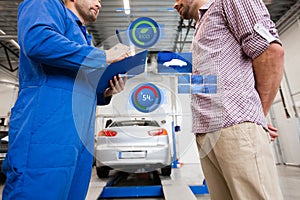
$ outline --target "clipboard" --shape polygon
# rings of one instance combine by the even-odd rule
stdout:
[[[131,78],[142,73],[144,73],[145,69],[146,59],[148,54],[148,50],[143,50],[145,51],[140,52],[133,56],[128,57],[118,62],[113,63],[107,66],[107,67],[104,71],[98,83],[97,89],[97,93],[104,93],[104,92],[110,85],[109,81],[113,79],[113,77],[118,75],[119,74],[123,74],[127,73],[127,78]]]

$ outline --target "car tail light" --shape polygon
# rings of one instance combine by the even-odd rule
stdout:
[[[116,131],[108,130],[101,130],[100,132],[99,130],[98,136],[115,137],[117,134],[117,132]]]
[[[167,133],[166,129],[162,129],[164,128],[160,129],[157,129],[148,131],[148,135],[153,136],[167,135]]]

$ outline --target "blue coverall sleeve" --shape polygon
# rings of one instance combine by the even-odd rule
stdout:
[[[57,69],[61,68],[76,71],[83,68],[100,69],[106,67],[106,55],[104,51],[92,46],[88,45],[85,37],[77,23],[69,10],[64,5],[61,0],[26,0],[19,6],[18,23],[18,39],[22,53],[33,61],[42,65],[46,65]],[[104,98],[103,91],[97,91],[97,101],[98,105],[105,105],[110,102],[110,98]]]
[[[66,31],[68,27],[68,23],[73,23],[67,16],[67,9],[60,0],[29,0],[31,1],[26,1],[19,7],[18,23],[19,33],[19,42],[23,49],[22,48],[23,53],[35,62],[57,67],[71,69],[79,69],[81,66],[95,68],[106,67],[106,55],[104,51],[86,44],[81,44],[66,35]],[[78,32],[77,39],[84,36],[77,30],[71,31]]]

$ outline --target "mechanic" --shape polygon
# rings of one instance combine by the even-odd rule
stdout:
[[[12,109],[9,133],[9,151],[2,169],[7,177],[3,192],[3,199],[19,199],[36,200],[40,199],[59,200],[69,199],[74,200],[84,200],[87,193],[91,174],[93,158],[94,126],[96,105],[105,105],[109,103],[112,95],[122,91],[127,78],[115,77],[110,82],[110,87],[103,91],[97,91],[99,77],[108,63],[118,61],[126,57],[126,54],[116,58],[108,56],[105,51],[92,46],[92,36],[86,32],[86,23],[94,22],[97,18],[101,5],[99,0],[53,0],[26,0],[19,5],[18,22],[18,40],[20,45],[19,84],[20,88],[17,101]]]
[[[212,200],[235,199],[239,200],[250,199],[266,199],[270,200],[283,199],[270,144],[278,135],[275,128],[270,125],[268,134],[268,126],[266,122],[266,116],[278,91],[283,73],[284,53],[275,25],[271,20],[267,9],[262,0],[176,0],[174,6],[183,19],[192,19],[196,21],[194,37],[192,46],[193,60],[193,75],[216,76],[218,81],[218,88],[216,94],[209,94],[201,93],[192,95],[193,132],[195,133],[203,172],[206,179],[210,194]]]

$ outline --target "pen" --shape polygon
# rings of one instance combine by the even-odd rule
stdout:
[[[120,37],[118,29],[116,29],[116,34],[120,43],[124,43],[122,41],[122,38]]]

